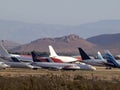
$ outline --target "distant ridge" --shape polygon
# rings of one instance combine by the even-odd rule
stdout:
[[[120,32],[120,20],[103,20],[101,21],[88,23],[74,26],[68,25],[61,25],[51,24],[35,23],[30,23],[17,21],[1,20],[0,21],[0,39],[13,40],[17,42],[23,43],[27,43],[31,41],[35,40],[39,38],[49,37],[53,38],[55,37],[59,37],[71,34],[76,34],[83,38],[87,38],[93,36],[103,34],[113,33],[117,33]]]
[[[70,53],[74,55],[75,54],[79,54],[78,49],[76,48],[80,47],[84,48],[87,52],[87,53],[96,55],[96,54],[98,50],[102,52],[104,55],[104,50],[110,49],[109,50],[114,54],[120,54],[120,33],[116,33],[118,34],[108,34],[100,35],[89,38],[85,40],[86,39],[81,38],[77,35],[73,34],[67,36],[52,38],[42,38],[32,41],[29,43],[23,45],[17,44],[17,48],[15,44],[12,44],[16,47],[11,50],[11,51],[16,52],[30,52],[34,50],[37,51],[44,52],[48,52],[48,45],[52,45],[55,49],[57,52],[58,53],[66,53],[70,54]],[[8,45],[8,47],[13,46],[9,44],[6,44],[4,43],[5,46]],[[21,46],[18,46],[19,45]]]
[[[116,33],[118,34],[107,34],[95,36],[87,39],[87,41],[88,41],[97,45],[103,48],[103,49],[107,49],[112,50],[113,54],[114,53],[120,54],[120,33]]]
[[[120,44],[120,33],[116,33],[118,34],[107,34],[95,36],[87,39],[87,41],[88,41],[101,46],[104,47],[109,47],[115,44]]]
[[[91,51],[96,48],[96,45],[87,41],[86,40],[81,38],[78,36],[74,34],[72,34],[70,35],[61,37],[51,38],[43,38],[35,40],[30,43],[23,45],[13,49],[15,52],[29,52],[34,50],[44,52],[48,52],[48,45],[52,45],[55,49],[57,52],[58,53],[72,53],[77,54],[75,53],[79,54],[78,51],[78,49],[76,48],[81,47],[89,51],[90,49]]]

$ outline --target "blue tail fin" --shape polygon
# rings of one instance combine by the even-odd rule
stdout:
[[[15,62],[21,62],[15,57],[11,57],[12,61]]]
[[[112,63],[115,67],[120,67],[120,66],[113,55],[110,53],[111,52],[107,50],[105,54],[106,58],[108,62],[108,63]]]
[[[32,58],[34,62],[41,62],[40,59],[39,59],[37,54],[35,53],[37,52],[32,51],[31,54],[32,54]]]
[[[82,60],[86,60],[90,59],[90,58],[82,48],[78,48],[82,58]]]

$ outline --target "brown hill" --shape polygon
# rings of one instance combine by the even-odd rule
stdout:
[[[78,51],[78,49],[76,48],[81,47],[83,48],[89,52],[90,50],[90,52],[94,52],[95,51],[96,45],[89,42],[83,39],[76,35],[71,34],[73,35],[66,36],[55,38],[44,38],[33,41],[31,43],[23,45],[13,49],[14,52],[30,52],[34,50],[36,51],[45,52],[49,52],[48,45],[52,45],[56,51],[58,53],[62,53],[62,52],[66,53],[79,54]]]
[[[109,49],[112,53],[116,54],[120,54],[120,33],[116,33],[118,34],[106,34],[92,37],[87,39],[87,41],[88,41],[97,45],[98,45],[104,49]]]

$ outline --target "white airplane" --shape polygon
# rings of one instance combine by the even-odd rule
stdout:
[[[28,57],[20,55],[14,54],[9,54],[7,50],[3,47],[2,42],[0,45],[0,57],[4,58],[8,59],[6,58],[14,57],[18,58],[21,62],[32,62],[32,60],[33,62],[32,57]]]
[[[77,70],[81,68],[75,64],[65,63],[57,63],[53,62],[51,58],[49,57],[44,57],[44,61],[43,63],[43,58],[39,57],[36,52],[31,52],[32,56],[34,62],[33,65],[39,66],[43,68],[47,68],[50,69],[48,68],[53,69],[59,69],[72,70]]]
[[[76,62],[77,60],[77,59],[72,57],[66,56],[61,56],[57,55],[57,54],[51,45],[49,45],[50,56],[54,62],[60,62],[60,61],[65,63]]]
[[[18,57],[20,56],[18,55],[13,55],[9,54],[7,50],[2,46],[2,43],[0,46],[0,61],[9,66],[9,67],[16,68],[28,68],[35,69],[40,68],[40,67],[33,65],[31,65],[31,62],[21,62],[21,61]]]
[[[7,60],[3,59],[2,61],[6,64],[10,66],[8,67],[15,68],[28,68],[35,69],[42,68],[37,66],[30,64],[32,63],[26,62],[20,62],[20,60],[19,59],[15,57],[12,57]]]
[[[49,57],[44,57],[44,58],[39,56],[36,52],[31,52],[34,62],[36,62],[36,66],[37,65],[41,67],[55,68],[71,70],[71,69],[74,70],[78,69],[87,70],[96,70],[96,68],[90,65],[88,65],[84,63],[79,63],[77,64],[73,63],[75,64],[71,63],[59,63],[55,62]]]
[[[82,62],[95,66],[109,66],[110,64],[104,59],[93,59],[95,58],[91,59],[82,48],[78,48],[82,58]]]

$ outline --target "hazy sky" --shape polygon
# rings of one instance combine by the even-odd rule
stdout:
[[[120,19],[120,0],[0,0],[0,19],[11,20],[21,21],[30,22],[40,23],[55,24],[76,25],[77,25],[88,22],[92,22],[102,20]]]

